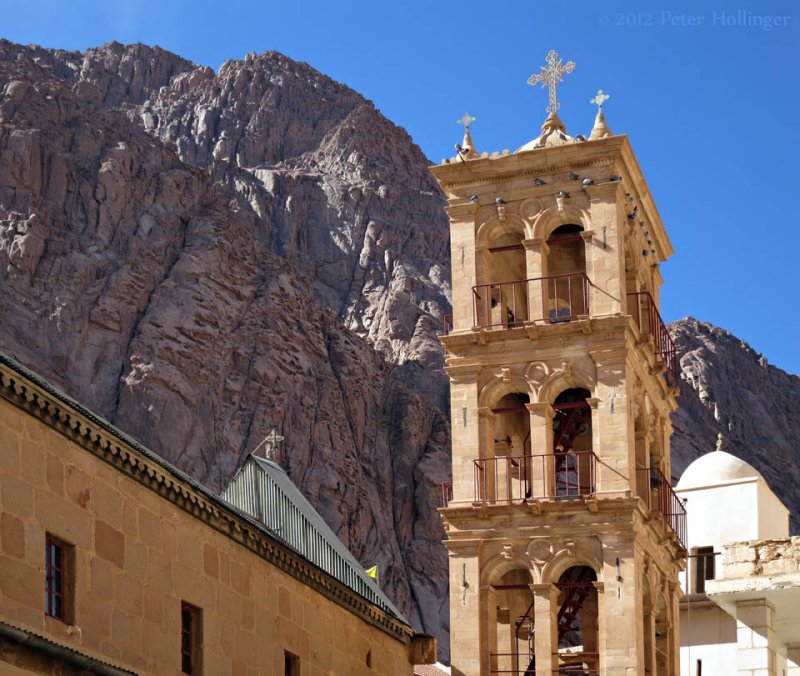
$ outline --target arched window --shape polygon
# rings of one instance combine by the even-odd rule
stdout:
[[[597,673],[598,663],[598,605],[597,590],[595,586],[596,575],[593,569],[587,566],[572,566],[562,574],[557,584],[559,594],[557,606],[558,648],[558,661],[559,673],[587,673]]]
[[[551,322],[568,321],[576,317],[588,315],[588,284],[586,275],[585,244],[581,234],[583,227],[576,224],[566,224],[555,229],[547,240],[548,248],[546,274],[548,279],[542,288],[545,294],[544,305],[547,316]]]
[[[502,229],[497,229],[490,238],[483,262],[483,285],[476,288],[476,302],[477,318],[479,325],[513,327],[529,319],[526,251],[522,242],[525,238],[524,230],[513,223],[507,222]]]
[[[492,585],[494,593],[495,611],[495,629],[494,636],[490,636],[490,653],[491,673],[521,675],[534,673],[534,598],[530,589],[531,577],[528,571],[521,569],[514,569],[506,573]]]
[[[554,403],[553,432],[554,475],[553,490],[556,498],[572,498],[594,493],[594,457],[592,453],[592,417],[591,408],[587,400],[591,397],[591,392],[582,388],[570,388],[559,394]]]
[[[493,433],[493,458],[485,464],[487,497],[499,501],[512,501],[523,500],[531,495],[531,466],[530,462],[531,446],[530,414],[527,408],[529,401],[529,394],[517,392],[507,394],[500,398],[492,408],[494,416]]]

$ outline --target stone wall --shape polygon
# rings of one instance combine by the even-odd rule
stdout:
[[[755,576],[760,575],[778,575],[792,573],[798,573],[800,569],[800,537],[790,537],[792,538],[738,542],[723,547],[723,575],[724,579]]]
[[[408,639],[403,641],[283,571],[192,514],[192,490],[186,489],[187,506],[178,506],[6,400],[0,401],[0,620],[44,636],[57,643],[144,674],[176,672],[180,669],[181,602],[202,608],[204,673],[266,674],[283,673],[284,649],[300,657],[302,674],[411,674]],[[44,568],[46,532],[72,544],[75,549],[74,626],[44,615]],[[129,449],[128,461],[145,462]]]

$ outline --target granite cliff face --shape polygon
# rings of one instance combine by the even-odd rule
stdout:
[[[681,377],[680,409],[673,415],[672,460],[673,476],[677,479],[689,463],[697,457],[714,449],[718,432],[724,434],[727,451],[749,462],[763,475],[773,490],[790,510],[790,527],[795,534],[800,528],[800,376],[789,374],[771,365],[744,342],[723,329],[691,318],[686,318],[673,323],[669,327],[680,355]]]
[[[224,64],[217,75],[157,48],[109,44],[82,54],[0,43],[0,347],[198,479],[215,488],[225,485],[243,458],[275,426],[285,437],[280,457],[292,477],[364,564],[379,563],[383,586],[417,628],[439,636],[447,658],[447,572],[439,514],[439,483],[449,475],[449,428],[445,417],[446,385],[436,332],[449,305],[447,226],[438,189],[427,173],[425,158],[404,131],[387,121],[368,101],[303,64],[270,53]]]
[[[223,487],[243,458],[274,426],[286,437],[280,456],[290,475],[364,564],[379,563],[384,588],[419,629],[439,636],[442,658],[447,659],[447,563],[438,513],[439,484],[449,476],[449,427],[445,416],[446,384],[436,332],[449,305],[447,226],[442,199],[426,168],[427,162],[405,132],[388,122],[361,96],[304,65],[271,53],[225,63],[217,74],[157,48],[108,44],[82,54],[0,43],[0,347],[206,484]],[[676,477],[694,457],[713,449],[717,432],[725,431],[731,451],[756,465],[796,515],[800,509],[800,476],[795,464],[800,442],[800,378],[782,373],[724,330],[687,318],[671,326],[682,359],[681,408],[674,416],[673,470]]]

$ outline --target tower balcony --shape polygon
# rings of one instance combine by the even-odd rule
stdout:
[[[664,519],[684,547],[687,541],[686,510],[683,502],[677,495],[672,488],[670,480],[656,467],[637,469],[637,493],[644,501],[651,513],[660,513]]]
[[[652,341],[655,354],[663,359],[667,370],[673,379],[672,385],[677,385],[679,372],[677,352],[673,341],[662,319],[655,302],[649,292],[627,293],[629,314],[633,317],[643,339]]]
[[[527,504],[541,500],[567,501],[593,497],[597,494],[597,470],[598,458],[593,451],[574,452],[539,455],[501,456],[474,459],[474,502],[482,504]],[[684,547],[686,542],[686,511],[683,503],[673,490],[667,477],[656,467],[636,469],[635,492],[644,502],[650,514],[660,515]],[[448,485],[448,493],[445,498],[445,508],[452,497],[451,489]]]
[[[550,323],[568,322],[589,315],[589,287],[593,286],[586,273],[573,273],[538,278],[480,285],[473,287],[473,325],[477,328],[511,328],[522,325],[526,322],[543,321]]]
[[[547,499],[569,500],[595,495],[597,458],[592,451],[574,453],[510,456],[474,459],[474,476],[475,502],[486,503],[519,503]]]

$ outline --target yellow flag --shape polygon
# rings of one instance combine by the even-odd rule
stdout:
[[[373,579],[377,580],[378,572],[378,567],[377,565],[365,570],[367,575]]]

